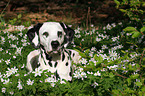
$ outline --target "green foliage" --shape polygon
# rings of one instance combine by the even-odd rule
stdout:
[[[109,24],[98,30],[93,26],[90,31],[79,28],[75,29],[75,33],[76,32],[73,44],[71,48],[79,52],[82,57],[79,64],[74,64],[74,70],[72,82],[57,80],[51,77],[55,75],[47,71],[48,70],[43,71],[39,69],[40,74],[38,75],[33,72],[29,73],[26,68],[26,62],[27,56],[32,50],[36,50],[30,45],[26,35],[27,30],[26,26],[30,26],[30,22],[23,22],[24,26],[16,26],[14,31],[10,32],[3,29],[8,29],[8,26],[2,21],[3,28],[0,33],[0,96],[15,95],[23,96],[27,95],[32,96],[38,95],[43,96],[59,96],[57,95],[64,96],[117,96],[115,95],[124,96],[131,96],[129,95],[138,96],[144,96],[145,92],[145,86],[144,82],[145,78],[145,46],[144,48],[145,40],[144,34],[145,32],[145,27],[138,22],[132,21],[124,22]],[[12,20],[9,24],[18,25],[17,20]],[[116,0],[115,1],[118,5],[123,4]],[[22,18],[20,14],[18,18]]]
[[[116,4],[116,8],[119,8],[119,10],[129,17],[131,20],[134,20],[142,22],[144,13],[145,13],[144,9],[145,7],[145,2],[142,0],[114,0]]]

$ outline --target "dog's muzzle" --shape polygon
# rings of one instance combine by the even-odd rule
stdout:
[[[53,50],[57,50],[59,46],[60,45],[58,41],[52,41],[51,44]]]

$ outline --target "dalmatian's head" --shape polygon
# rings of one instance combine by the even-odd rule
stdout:
[[[40,48],[40,47],[45,50],[47,54],[52,53],[56,53],[60,52],[61,49],[65,47],[67,47],[68,44],[70,44],[73,38],[75,32],[69,27],[63,23],[53,22],[47,22],[43,23],[39,23],[32,28],[28,30],[27,35],[31,44],[34,48]]]

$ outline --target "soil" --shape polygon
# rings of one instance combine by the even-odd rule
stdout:
[[[100,24],[105,24],[103,25],[110,23],[119,22],[123,19],[124,19],[121,12],[115,8],[115,4],[113,0],[108,0],[98,1],[94,3],[93,0],[90,2],[80,4],[82,3],[78,2],[80,3],[73,2],[65,3],[67,2],[62,3],[56,2],[48,2],[44,4],[44,3],[19,4],[15,2],[16,3],[11,2],[13,3],[9,4],[5,11],[3,16],[6,21],[10,20],[11,19],[16,18],[18,14],[22,14],[22,21],[30,21],[35,24],[39,22],[54,21],[63,22],[67,24],[71,24],[74,26],[87,26],[91,24],[93,24],[96,26]],[[2,12],[4,10],[5,6],[0,6],[1,8],[0,12]]]

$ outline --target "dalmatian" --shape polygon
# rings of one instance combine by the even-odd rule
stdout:
[[[72,71],[73,67],[72,66],[72,62],[77,63],[79,62],[79,60],[81,57],[78,52],[74,50],[68,49],[66,47],[71,44],[72,41],[74,36],[75,31],[66,25],[67,24],[56,22],[46,22],[42,23],[39,23],[32,28],[28,30],[27,35],[31,45],[37,50],[35,50],[30,52],[27,57],[27,66],[26,64],[27,69],[31,72],[36,68],[40,68],[43,70],[47,70],[52,73],[55,73],[57,78],[64,79],[68,81],[71,81],[72,79]]]

